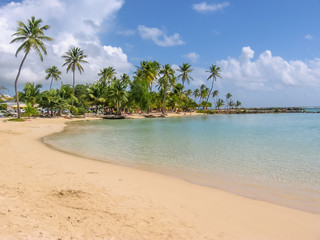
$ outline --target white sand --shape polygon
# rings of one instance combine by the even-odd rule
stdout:
[[[42,143],[39,139],[49,134],[63,130],[65,123],[71,121],[64,119],[33,119],[24,123],[0,122],[0,239],[129,239],[198,239],[215,239],[258,240],[262,239],[279,240],[320,240],[320,215],[313,214],[242,197],[223,191],[196,185],[177,179],[154,173],[86,159],[53,150]]]

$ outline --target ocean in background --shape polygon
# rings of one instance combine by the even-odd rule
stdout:
[[[294,114],[285,114],[214,115],[178,118],[122,120],[104,120],[72,123],[61,133],[45,137],[44,142],[55,148],[75,154],[99,160],[132,166],[158,172],[183,179],[190,182],[229,191],[241,195],[315,213],[320,213],[320,114]]]

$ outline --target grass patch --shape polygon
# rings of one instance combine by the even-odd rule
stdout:
[[[21,118],[11,118],[13,119],[9,119],[6,121],[20,122],[24,122],[25,120]]]

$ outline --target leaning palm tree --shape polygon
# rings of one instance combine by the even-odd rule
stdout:
[[[33,15],[30,21],[28,18],[28,23],[26,24],[21,21],[18,21],[18,25],[17,30],[12,36],[17,36],[9,43],[24,42],[19,47],[16,52],[15,56],[17,57],[18,53],[23,50],[25,54],[21,62],[15,81],[15,93],[17,105],[18,113],[18,118],[21,118],[20,108],[17,87],[18,80],[21,72],[22,67],[25,61],[27,56],[31,50],[35,50],[39,56],[42,62],[43,60],[43,54],[46,55],[47,53],[46,48],[43,41],[53,41],[53,38],[44,35],[44,31],[49,29],[50,27],[49,25],[45,25],[41,27],[42,19],[36,19]]]
[[[52,84],[53,80],[57,81],[62,78],[59,76],[61,75],[61,71],[55,66],[53,66],[46,69],[46,71],[47,75],[45,79],[48,80],[50,77],[51,79],[50,86],[50,90],[52,88]]]
[[[191,79],[192,80],[194,79],[188,74],[190,73],[194,70],[192,68],[191,70],[191,65],[187,63],[183,63],[183,65],[178,67],[177,71],[181,72],[181,74],[177,76],[177,78],[182,80],[183,87],[186,81],[187,81],[188,85]]]
[[[212,96],[214,100],[215,105],[216,105],[217,97],[219,96],[219,92],[220,91],[217,90],[213,91]]]
[[[76,69],[78,70],[81,75],[84,71],[83,67],[82,67],[81,63],[89,63],[84,59],[87,57],[81,49],[77,47],[72,47],[62,57],[63,58],[65,59],[65,63],[61,66],[66,66],[67,64],[66,72],[68,73],[71,68],[73,75],[73,90],[75,86],[75,73]]]
[[[221,70],[221,68],[216,66],[217,65],[213,65],[209,67],[210,69],[209,71],[205,71],[210,73],[209,78],[208,76],[207,80],[212,79],[212,85],[206,101],[208,102],[210,96],[213,88],[214,81],[218,80],[217,79],[217,77],[220,77],[221,78],[220,74]]]

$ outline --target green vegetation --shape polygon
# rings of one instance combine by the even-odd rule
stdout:
[[[23,42],[16,52],[16,56],[22,49],[25,53],[20,65],[15,83],[16,100],[18,107],[18,118],[21,118],[19,103],[19,98],[27,103],[24,115],[29,117],[39,115],[36,106],[46,110],[42,113],[52,117],[64,113],[71,113],[77,115],[82,115],[88,112],[108,114],[115,113],[120,116],[123,111],[130,113],[135,112],[143,112],[160,111],[164,114],[168,111],[193,111],[197,108],[200,110],[214,113],[214,110],[207,110],[212,107],[219,109],[225,105],[231,108],[240,106],[241,102],[234,103],[231,99],[232,94],[227,98],[226,103],[221,99],[216,99],[220,96],[218,90],[213,91],[214,83],[220,76],[221,68],[215,65],[210,66],[208,71],[209,75],[207,79],[212,81],[210,89],[204,84],[194,90],[194,91],[186,87],[193,79],[191,75],[193,69],[189,63],[184,63],[175,71],[170,64],[161,65],[158,61],[141,61],[131,80],[128,74],[118,75],[115,68],[110,66],[104,67],[97,73],[97,81],[90,84],[76,84],[76,70],[82,75],[84,72],[83,63],[88,63],[86,60],[87,56],[84,51],[77,47],[70,48],[62,57],[64,61],[61,66],[66,67],[66,72],[72,71],[72,86],[61,83],[61,87],[57,89],[52,88],[53,81],[61,80],[61,72],[56,66],[52,66],[46,69],[46,80],[50,80],[50,89],[40,92],[41,84],[27,83],[22,92],[17,92],[17,82],[24,62],[27,56],[32,49],[36,51],[42,61],[43,55],[47,53],[43,41],[52,41],[53,39],[44,35],[44,30],[50,29],[48,25],[40,26],[42,19],[37,20],[33,17],[28,21],[27,25],[19,20],[17,31],[13,36],[17,37],[10,42]],[[210,100],[212,98],[214,105]]]
[[[41,27],[42,20],[40,19],[36,20],[34,16],[28,21],[27,25],[21,21],[18,21],[17,31],[12,35],[17,37],[11,41],[11,43],[20,42],[24,42],[19,47],[16,52],[15,56],[17,57],[18,53],[23,50],[25,54],[20,64],[18,72],[16,77],[15,84],[15,93],[18,111],[18,118],[21,118],[21,115],[19,103],[19,97],[17,89],[17,85],[21,70],[24,63],[28,54],[29,54],[32,49],[36,51],[42,62],[43,58],[42,51],[46,56],[47,52],[43,41],[53,41],[53,39],[44,35],[44,31],[49,29],[50,27],[49,25],[45,25]]]

